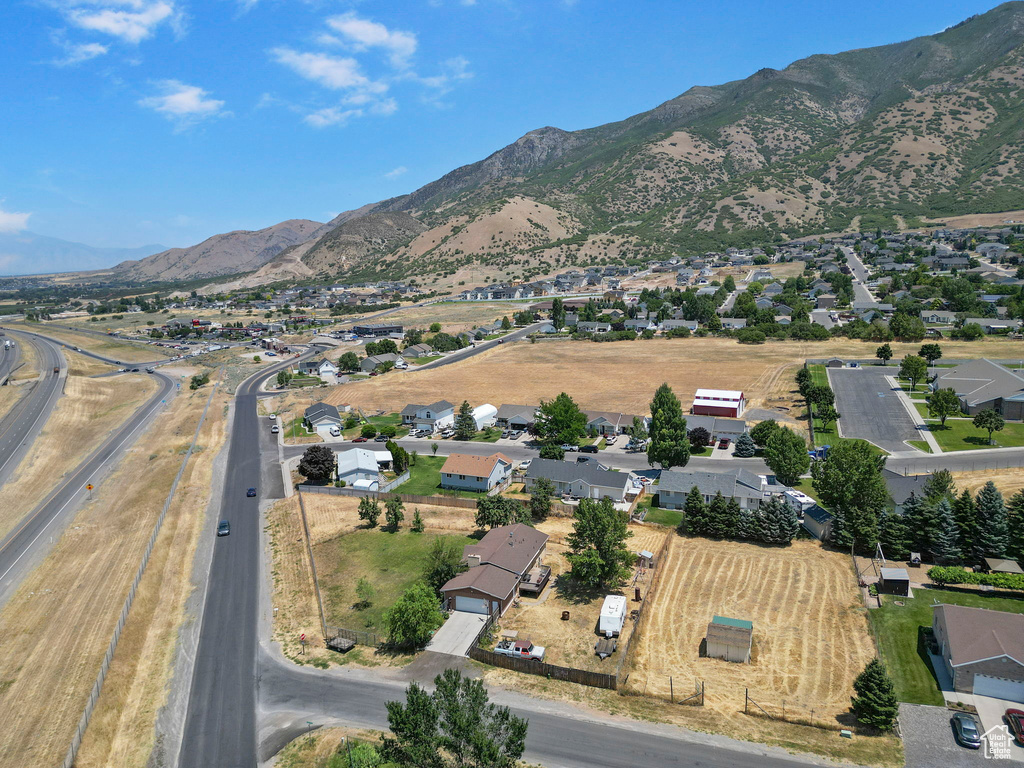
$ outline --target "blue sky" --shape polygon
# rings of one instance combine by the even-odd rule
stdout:
[[[0,8],[0,234],[24,230],[98,246],[189,245],[221,231],[260,228],[291,217],[324,221],[338,212],[413,190],[458,166],[482,158],[532,129],[547,125],[573,130],[628,117],[700,84],[710,85],[746,76],[764,66],[780,68],[801,57],[887,43],[935,32],[993,5],[969,0],[861,0],[857,2],[574,0],[398,0],[391,2],[328,0],[4,0]]]

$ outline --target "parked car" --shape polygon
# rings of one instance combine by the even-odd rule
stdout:
[[[274,434],[278,434],[280,430],[278,425],[274,424],[271,428],[271,433]]]
[[[257,495],[257,489],[253,487],[254,488],[248,488],[246,494],[247,497],[256,497]]]
[[[531,458],[523,461],[519,465],[519,470],[524,472],[528,470],[532,462]]]
[[[513,430],[510,435],[511,440],[512,439],[517,439],[523,434],[523,430]]]
[[[730,438],[722,438],[719,442],[718,449],[728,449],[730,442]]]
[[[584,453],[589,453],[594,454],[598,453],[598,446],[594,445],[587,445],[579,448],[579,452]]]
[[[617,440],[617,435],[610,435],[605,437],[605,441],[606,445],[614,445]]]
[[[964,712],[955,712],[951,719],[951,722],[957,742],[964,747],[974,749],[979,749],[981,745],[981,735],[980,724],[978,720],[974,715]]]
[[[352,442],[355,443],[364,443],[368,441],[368,438],[362,436],[358,436],[360,437],[353,438]]]
[[[375,442],[386,442],[391,439],[387,436],[382,434],[378,434],[374,439]]]
[[[230,534],[230,526],[229,521],[225,520],[221,520],[218,525],[217,534],[218,537],[222,536],[226,536]]]
[[[542,661],[545,653],[544,647],[534,645],[530,640],[501,640],[495,648],[495,653],[512,657]]]
[[[511,434],[511,430],[504,430],[501,434],[501,438],[505,439],[509,438]]]
[[[1007,709],[1004,714],[1004,719],[1011,732],[1019,745],[1024,746],[1024,710],[1018,709]]]
[[[333,426],[329,428],[329,434],[333,437],[341,437],[341,431],[338,426]]]
[[[561,444],[561,449],[566,452],[576,452],[579,450],[578,446],[569,444]]]

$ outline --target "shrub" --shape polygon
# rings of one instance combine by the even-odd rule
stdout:
[[[989,586],[1000,589],[1024,590],[1024,574],[994,573],[989,574],[970,572],[960,567],[948,566],[935,566],[928,570],[927,575],[934,582],[941,585],[950,584],[972,584]]]

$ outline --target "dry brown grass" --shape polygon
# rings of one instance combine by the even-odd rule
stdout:
[[[73,471],[77,465],[131,415],[157,389],[156,381],[144,375],[126,375],[121,377],[105,379],[90,379],[73,376],[67,378],[64,393],[42,431],[5,486],[5,503],[0,506],[0,535],[4,535],[13,528],[50,493],[63,476]]]
[[[70,350],[66,349],[62,352],[67,362],[69,375],[75,376],[90,377],[98,374],[109,373],[116,370],[114,366]]]
[[[10,375],[10,381],[13,382],[35,379],[39,374],[39,367],[38,354],[33,344],[25,340],[24,336],[17,340],[19,351],[18,365],[15,371]]]
[[[312,541],[315,545],[334,538],[339,535],[352,532],[364,524],[358,517],[359,498],[353,497],[316,494],[302,494]],[[409,504],[406,511],[407,521],[411,521],[414,508],[420,510],[426,530],[440,533],[445,532],[472,533],[476,529],[474,521],[475,509],[426,505]]]
[[[1024,472],[1020,469],[1007,469],[1005,470],[991,470],[956,472],[952,473],[958,493],[968,489],[972,494],[976,494],[989,481],[993,482],[1006,500],[1018,491],[1024,490]]]
[[[661,580],[632,660],[629,689],[667,697],[670,677],[685,689],[692,689],[695,680],[706,681],[706,707],[719,713],[723,719],[743,719],[744,687],[766,707],[774,709],[785,699],[791,713],[838,728],[837,717],[848,712],[853,680],[876,654],[849,561],[843,555],[823,550],[817,542],[797,541],[787,548],[771,548],[741,543],[674,537],[662,566]],[[754,627],[754,655],[750,665],[699,657],[699,646],[713,614],[753,621]]]
[[[64,756],[104,654],[127,591],[181,459],[180,449],[190,442],[208,392],[183,393],[129,452],[116,471],[95,490],[95,499],[81,510],[42,564],[28,576],[0,615],[0,667],[8,684],[0,695],[0,708],[6,713],[0,738],[0,765],[53,766]],[[187,573],[210,484],[210,465],[224,436],[223,400],[212,407],[199,441],[203,449],[191,458],[162,532],[78,760],[77,765],[145,766],[153,741],[153,720],[166,692],[166,679],[182,602],[190,587]]]
[[[40,326],[34,326],[24,328],[44,335],[101,355],[124,361],[148,361],[171,357],[170,353],[164,348],[153,345],[145,345],[116,340],[111,337],[101,336],[69,330],[65,328],[44,324]]]
[[[508,316],[511,320],[514,313],[528,308],[531,303],[507,302],[449,302],[400,310],[386,317],[383,321],[403,323],[406,328],[416,327],[426,329],[434,322],[440,322],[445,332],[456,333]]]

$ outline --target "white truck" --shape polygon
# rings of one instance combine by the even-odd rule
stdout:
[[[495,653],[512,657],[542,661],[545,653],[544,647],[534,645],[530,640],[517,640],[509,639],[500,641],[495,648]]]
[[[601,610],[599,624],[599,632],[608,638],[619,636],[624,625],[626,614],[626,597],[621,595],[607,595],[605,599]]]

